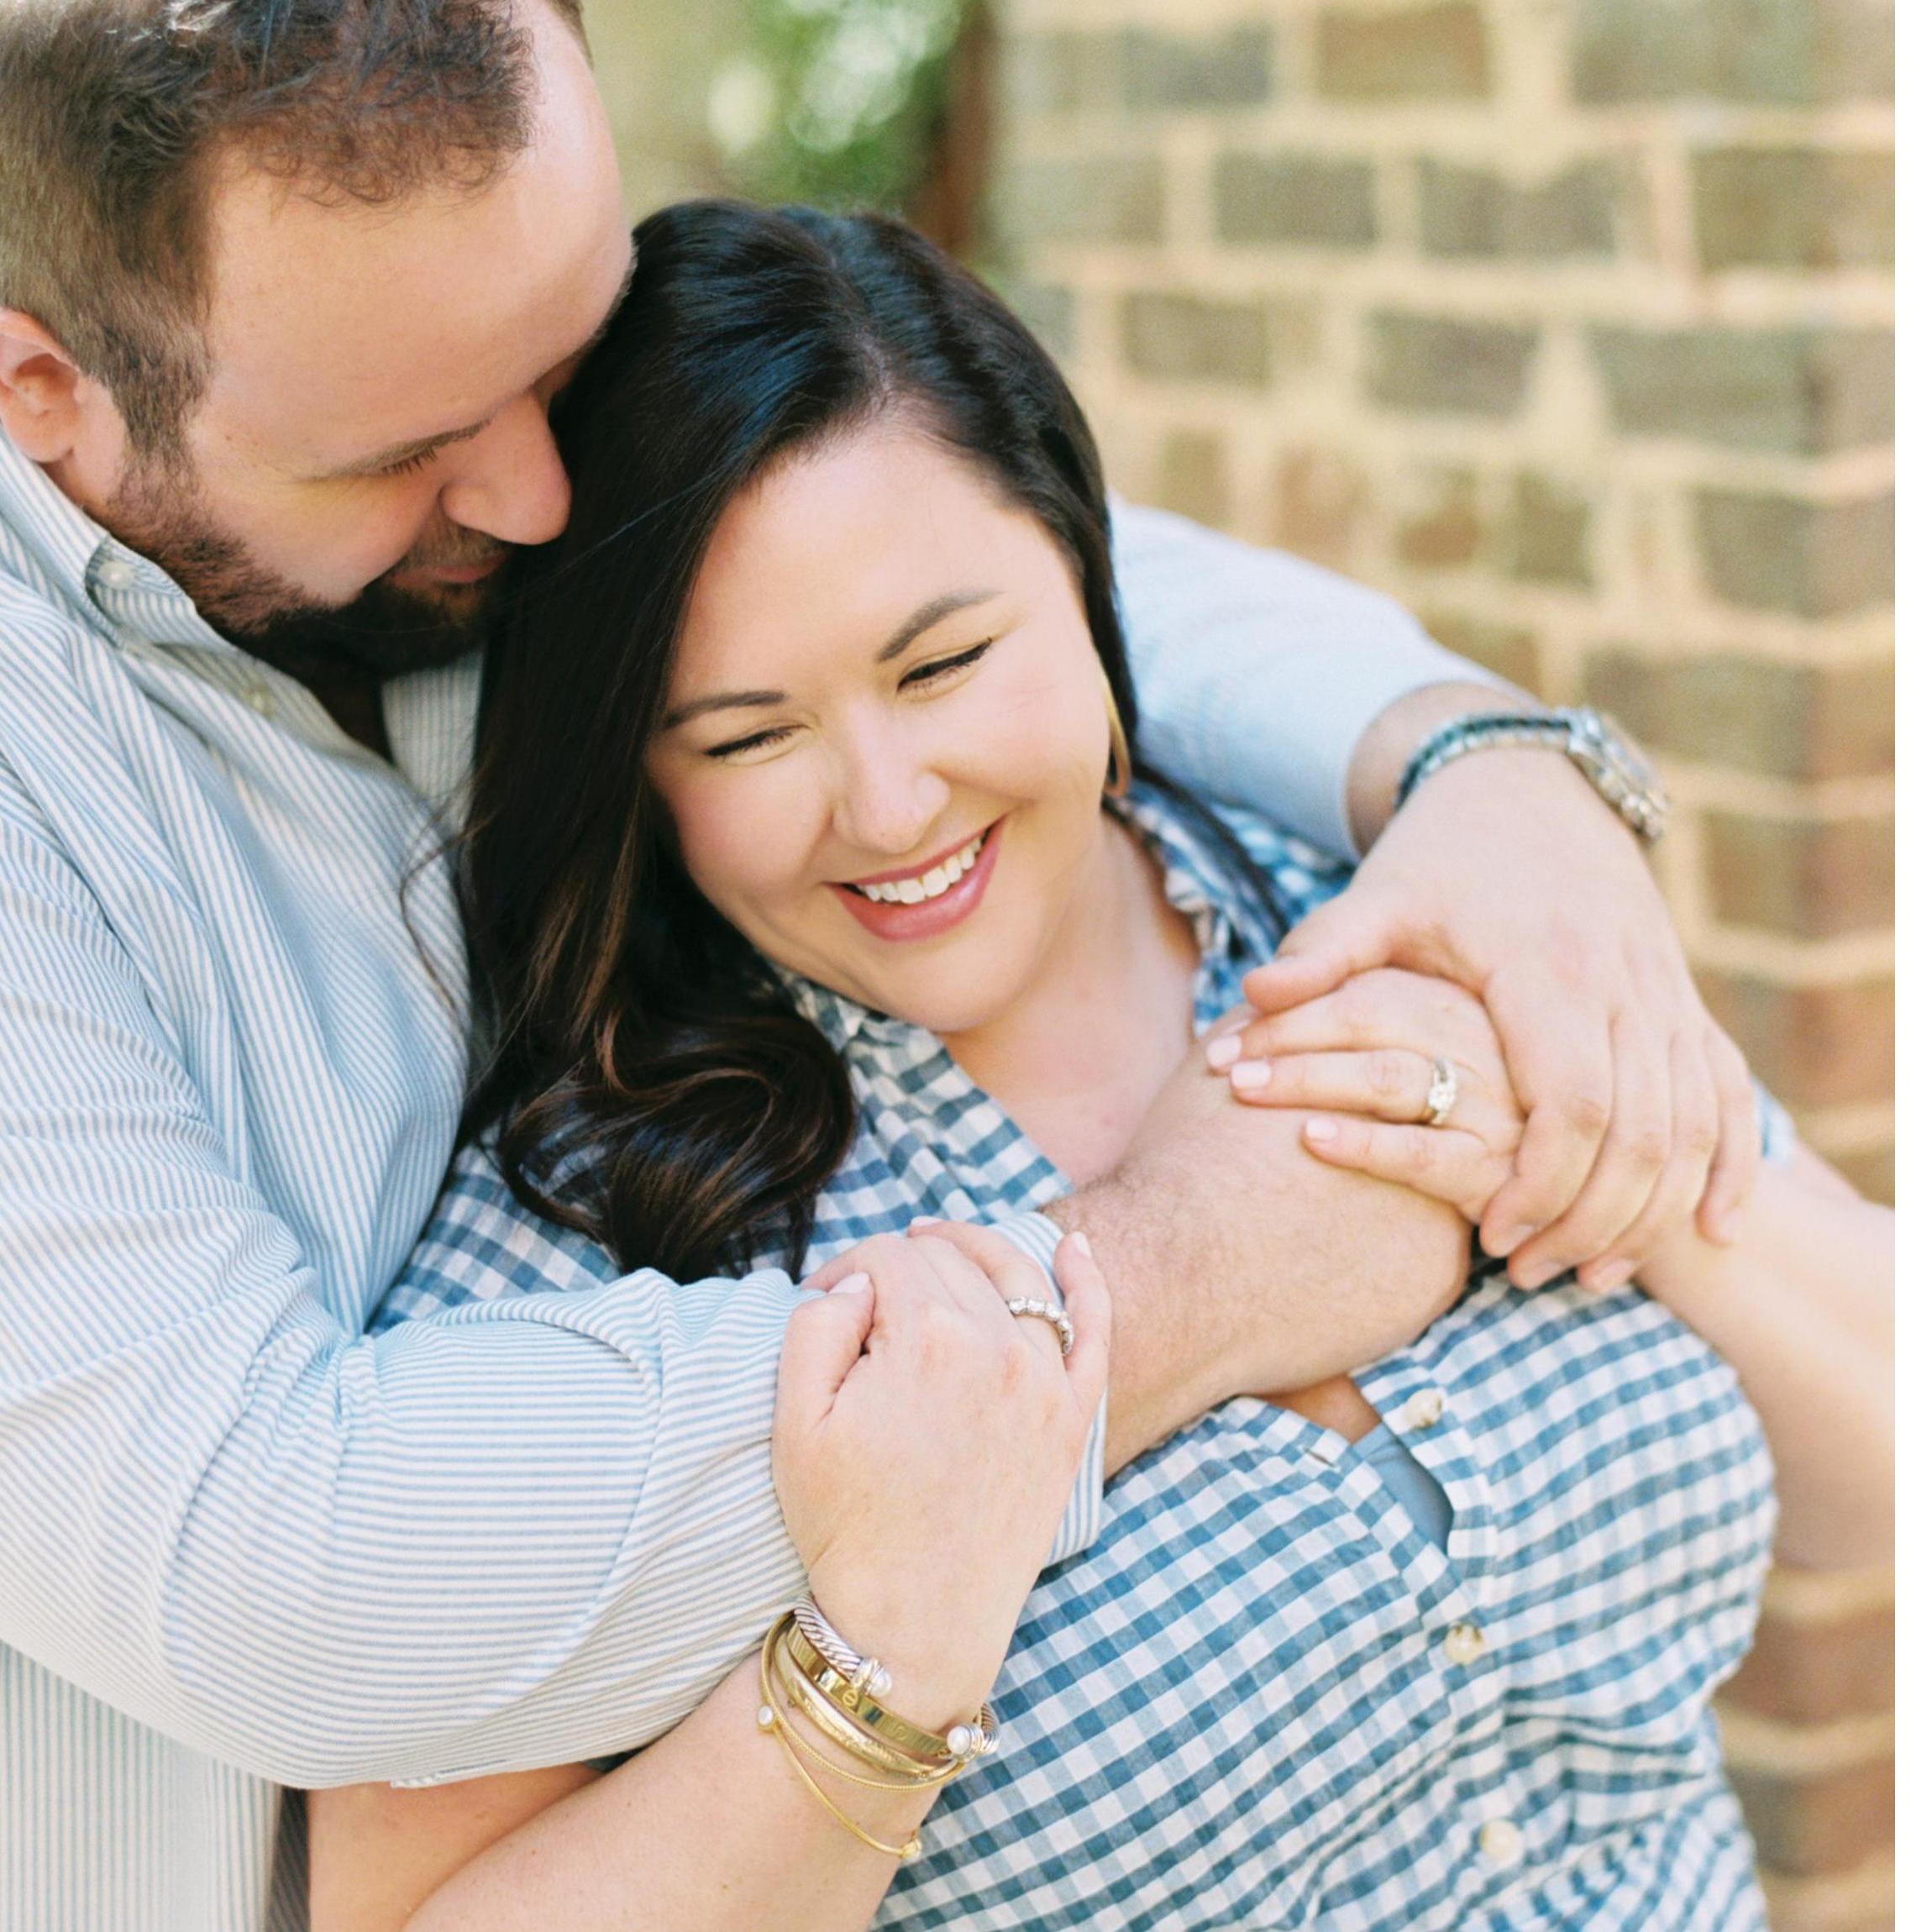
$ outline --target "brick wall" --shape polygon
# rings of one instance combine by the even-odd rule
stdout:
[[[1658,753],[1679,810],[1658,862],[1711,1005],[1819,1147],[1875,1196],[1892,1193],[1892,23],[1889,6],[1849,0],[1000,0],[995,18],[995,164],[986,243],[1031,318],[1063,355],[1124,491],[1331,564],[1400,596],[1447,643],[1550,699],[1605,706]],[[1890,1924],[1890,1578],[1778,1577],[1755,1656],[1729,1694],[1725,1735],[1782,1932]]]

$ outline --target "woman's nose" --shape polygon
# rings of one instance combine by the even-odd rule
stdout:
[[[450,522],[518,546],[546,543],[563,532],[570,507],[570,487],[542,401],[532,393],[518,399],[494,418],[482,433],[454,449],[459,465],[442,492],[439,506]]]
[[[842,787],[833,815],[838,836],[854,848],[890,858],[917,855],[939,822],[950,797],[947,782],[902,735],[888,731],[872,733],[848,746],[842,760]]]

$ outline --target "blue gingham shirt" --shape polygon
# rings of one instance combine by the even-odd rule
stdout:
[[[740,1634],[732,1608],[782,1597],[796,1570],[770,1490],[767,1440],[777,1349],[797,1291],[776,1273],[682,1289],[648,1273],[578,1294],[502,1296],[369,1339],[364,1326],[416,1242],[451,1157],[468,1044],[461,946],[433,811],[465,779],[474,722],[475,665],[396,681],[383,694],[393,765],[349,743],[307,690],[226,644],[165,575],[115,541],[0,436],[0,1932],[291,1932],[302,1923],[298,1810],[286,1814],[280,1784],[444,1777],[621,1749],[689,1709]],[[1160,755],[1339,838],[1347,753],[1373,713],[1415,685],[1467,673],[1386,601],[1292,559],[1257,553],[1152,512],[1121,512],[1123,596]]]
[[[1453,1516],[1446,1551],[1431,1541],[1364,1457],[1331,1431],[1255,1399],[1229,1403],[1118,1475],[1093,1546],[1048,1571],[1029,1600],[995,1698],[1005,1725],[1002,1752],[945,1793],[874,1922],[881,1928],[1143,1932],[1321,1926],[1329,1931],[1755,1932],[1764,1922],[1748,1839],[1721,1767],[1709,1697],[1748,1647],[1774,1520],[1767,1446],[1732,1372],[1682,1325],[1635,1289],[1595,1299],[1567,1286],[1525,1297],[1486,1265],[1449,1315],[1356,1378],[1364,1395],[1446,1493]],[[794,997],[843,1053],[860,1116],[853,1148],[818,1205],[812,1261],[920,1214],[1032,1209],[1068,1190],[1065,1179],[928,1032],[795,978]],[[611,1266],[591,1243],[533,1224],[483,1158],[471,1151],[381,1320],[430,1313],[470,1295],[593,1283]],[[1203,1027],[1237,998],[1241,974],[1271,954],[1283,921],[1168,803],[1142,791],[1127,809],[1200,945],[1194,1017]],[[1345,870],[1245,814],[1228,818],[1295,916],[1338,887]]]

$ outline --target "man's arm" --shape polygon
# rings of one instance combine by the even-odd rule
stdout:
[[[286,1783],[436,1777],[620,1750],[680,1716],[733,1664],[801,1579],[771,1488],[769,1441],[777,1353],[799,1290],[775,1274],[680,1287],[648,1276],[580,1293],[529,1293],[365,1338],[330,1309],[287,1221],[230,1165],[129,959],[64,857],[0,790],[0,1640],[166,1735]]]
[[[1356,753],[1396,701],[1431,686],[1457,685],[1493,701],[1509,688],[1437,645],[1394,600],[1300,559],[1240,543],[1170,514],[1116,501],[1112,504],[1121,601],[1142,712],[1142,738],[1153,762],[1218,799],[1258,811],[1327,851],[1353,857],[1366,848],[1377,826],[1358,838],[1359,808],[1386,759],[1386,729],[1359,774]],[[1392,792],[1410,747],[1403,748],[1387,787]]]

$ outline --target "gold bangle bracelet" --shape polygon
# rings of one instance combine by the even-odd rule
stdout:
[[[760,1728],[769,1729],[774,1725],[783,1727],[793,1742],[824,1769],[843,1780],[864,1788],[885,1792],[935,1791],[957,1778],[968,1767],[967,1761],[957,1761],[943,1769],[934,1771],[895,1770],[895,1775],[886,1778],[868,1777],[819,1751],[809,1740],[788,1722],[766,1668],[767,1658],[761,1654],[759,1677],[761,1700],[759,1716]],[[843,1748],[850,1748],[844,1738],[834,1739]],[[797,1707],[797,1698],[788,1694],[786,1700]]]
[[[937,1766],[963,1754],[953,1751],[947,1738],[939,1736],[896,1715],[858,1690],[837,1667],[828,1662],[789,1615],[778,1625],[783,1646],[818,1691],[880,1743]],[[982,1704],[974,1722],[981,1738],[990,1739],[996,1734],[996,1723],[990,1704]]]
[[[916,1830],[903,1844],[897,1846],[873,1836],[855,1820],[847,1816],[813,1778],[795,1751],[789,1735],[773,1714],[774,1723],[765,1728],[779,1744],[790,1767],[816,1802],[848,1833],[871,1848],[902,1863],[918,1856],[923,1849],[921,1837]]]
[[[761,1656],[761,1682],[767,1662],[787,1704],[801,1712],[817,1732],[838,1748],[879,1770],[916,1781],[949,1775],[962,1761],[949,1759],[937,1762],[912,1756],[877,1739],[824,1694],[781,1646]]]

